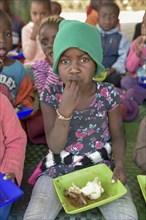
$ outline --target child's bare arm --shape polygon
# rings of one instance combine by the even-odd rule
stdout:
[[[125,160],[126,142],[124,134],[123,125],[120,109],[119,105],[116,109],[108,113],[109,115],[109,127],[111,135],[112,146],[113,148],[113,152],[115,163],[115,168],[113,174],[113,179],[116,180],[117,178],[120,179],[125,185],[126,180],[125,169]]]

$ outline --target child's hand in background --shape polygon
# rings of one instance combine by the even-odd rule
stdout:
[[[32,28],[31,40],[35,40],[34,41],[36,40],[36,37],[38,33],[39,28],[39,24],[35,23],[34,22],[33,30]]]
[[[145,40],[145,36],[139,36],[137,39],[136,50],[136,54],[139,58],[141,56],[142,48],[144,44]]]
[[[13,180],[11,181],[15,182],[15,174],[10,172],[9,172],[4,175],[3,180]]]

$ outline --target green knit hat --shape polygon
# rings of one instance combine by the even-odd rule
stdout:
[[[97,64],[97,68],[94,77],[98,76],[103,74],[102,72],[104,71],[104,67],[102,64],[103,53],[102,49],[101,42],[100,34],[96,27],[87,24],[76,20],[65,20],[61,22],[59,26],[59,30],[55,38],[53,46],[53,52],[54,60],[53,71],[58,75],[59,75],[58,70],[58,63],[61,56],[64,51],[70,48],[77,48],[87,53]],[[101,77],[105,78],[104,76]]]

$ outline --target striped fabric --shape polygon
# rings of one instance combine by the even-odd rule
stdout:
[[[59,82],[59,77],[55,74],[54,74],[52,70],[52,66],[50,65],[46,59],[43,60],[41,60],[37,62],[31,66],[34,72],[35,83],[35,87],[36,86],[39,96],[42,91],[46,83],[47,84],[54,84],[58,82]]]

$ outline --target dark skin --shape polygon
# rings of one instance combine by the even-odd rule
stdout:
[[[106,6],[102,6],[99,11],[99,26],[105,31],[109,31],[114,28],[119,24],[119,20],[118,18],[119,14],[118,13],[115,9],[114,7]],[[109,67],[107,68],[106,69],[107,75],[112,75],[110,74],[116,73],[116,69]]]
[[[71,117],[71,116],[75,110],[82,110],[88,108],[91,104],[97,91],[96,88],[96,83],[92,79],[96,70],[96,64],[87,53],[76,48],[70,48],[63,53],[61,57],[58,65],[58,69],[60,77],[63,82],[65,86],[63,91],[61,100],[60,105],[58,110],[61,115],[67,118]],[[109,128],[111,135],[113,149],[113,153],[115,161],[115,168],[113,174],[112,181],[119,179],[125,184],[126,180],[125,169],[125,152],[126,146],[123,129],[121,115],[119,106],[116,109],[108,113],[109,123]],[[58,118],[58,116],[53,108],[49,107],[42,102],[41,105],[44,119],[50,116],[49,120],[44,120],[45,131],[48,145],[51,151],[56,154],[60,153],[64,148],[68,140],[68,133],[69,127],[71,120],[62,120]]]
[[[51,66],[52,64],[53,66],[53,45],[55,37],[58,31],[58,24],[46,24],[46,25],[42,27],[39,33],[39,39],[41,46],[41,47],[43,51],[46,56],[46,58]]]
[[[7,54],[10,50],[12,46],[12,30],[11,23],[7,17],[0,17],[0,70],[2,70],[3,66],[9,66],[13,64],[14,62],[13,60],[6,56]],[[4,180],[12,179],[10,180],[15,181],[15,174],[11,172],[7,172],[4,177]]]

